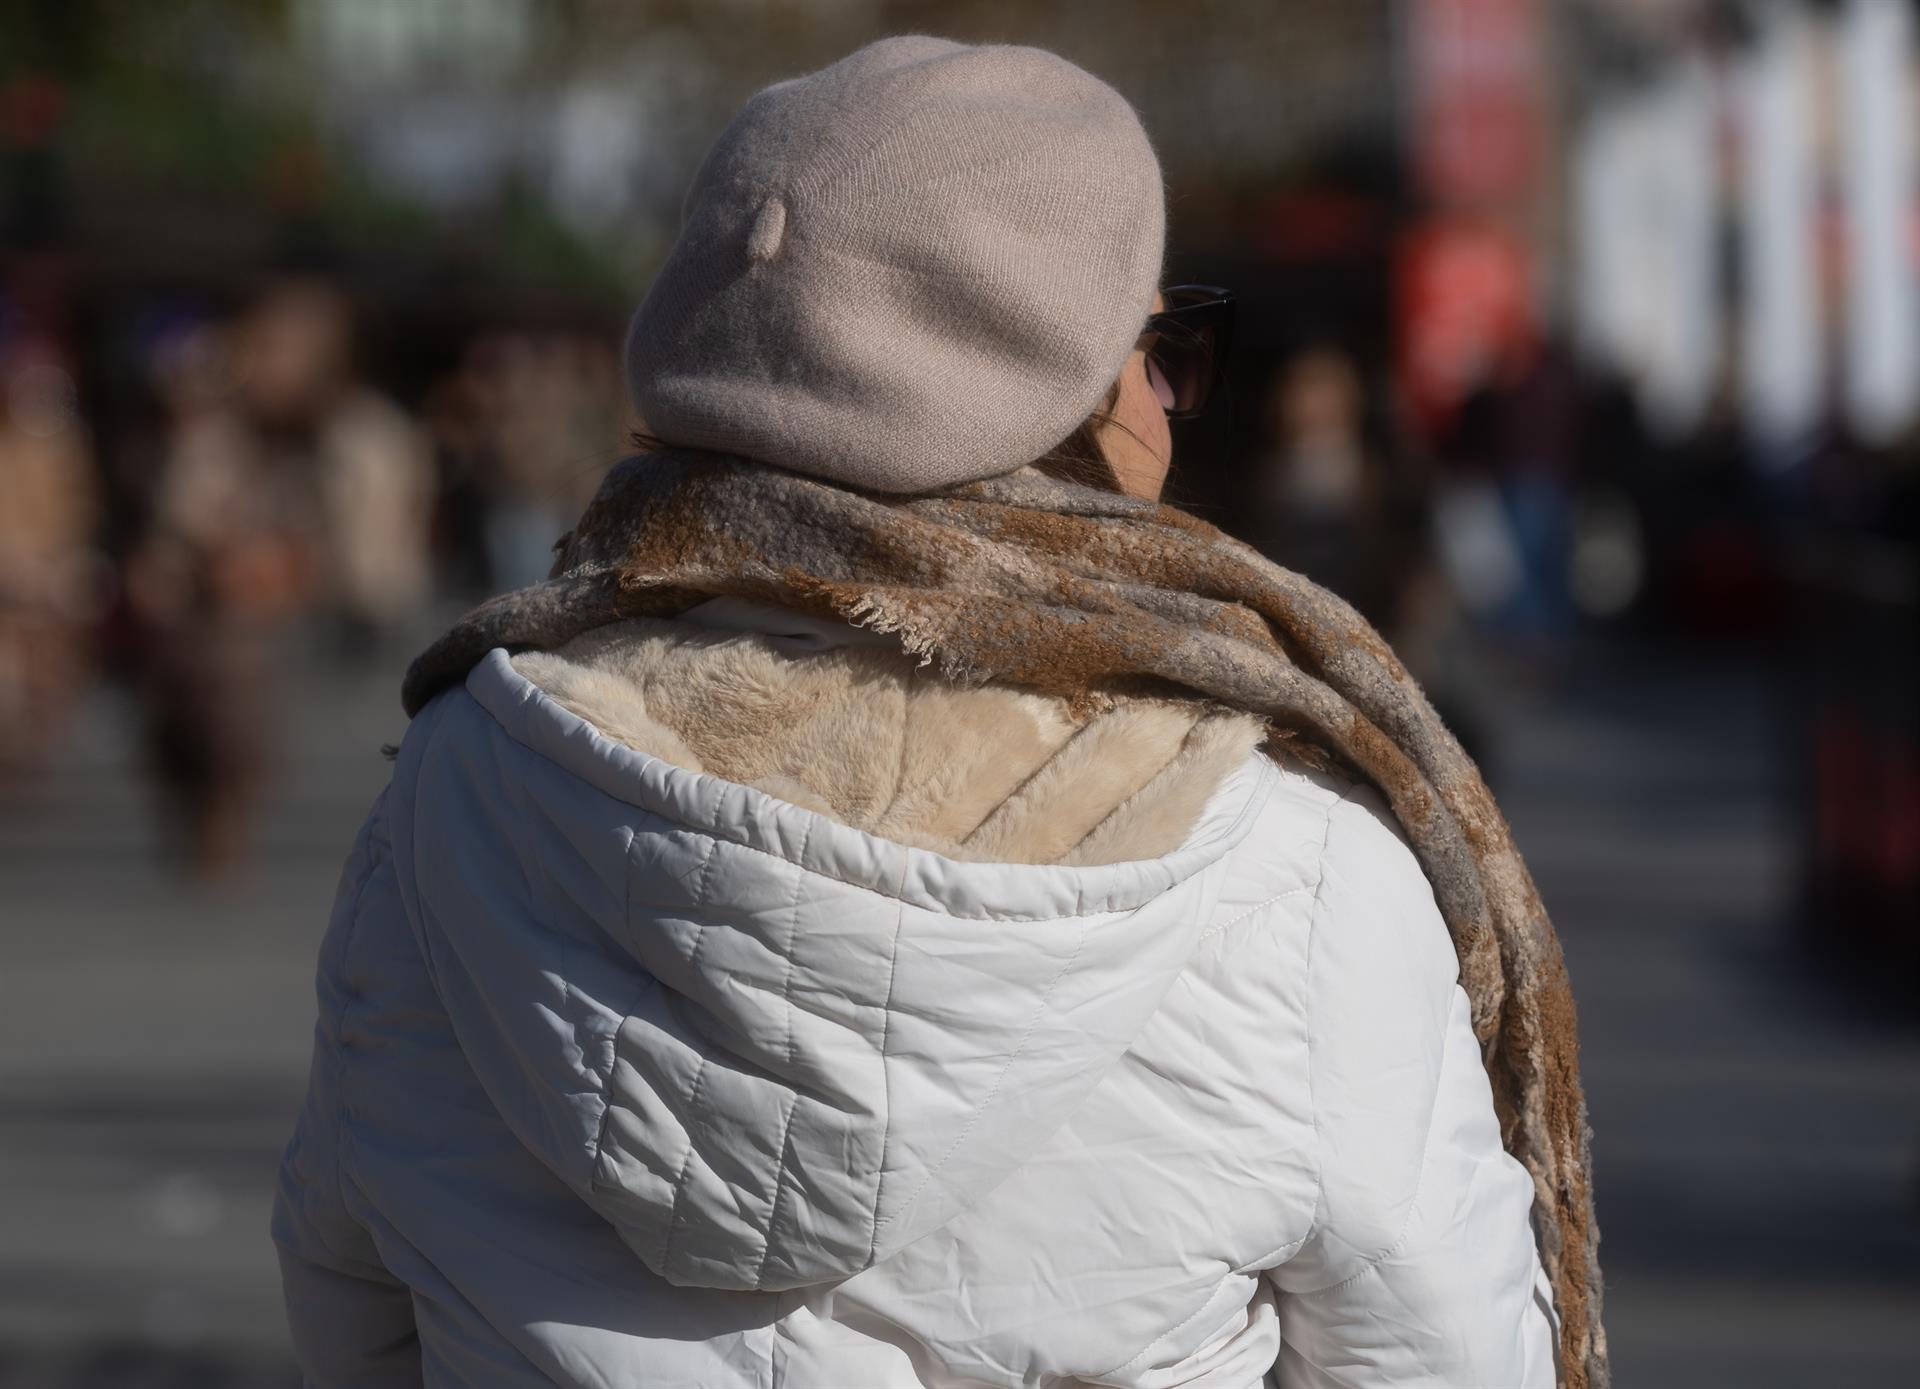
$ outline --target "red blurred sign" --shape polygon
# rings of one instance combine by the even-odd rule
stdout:
[[[1541,84],[1543,45],[1536,0],[1423,0],[1408,7],[1411,96],[1409,137],[1417,179],[1428,196],[1444,204],[1483,204],[1520,199],[1530,193],[1541,162],[1543,106]]]

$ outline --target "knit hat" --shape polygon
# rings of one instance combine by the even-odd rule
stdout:
[[[705,158],[687,197],[680,235],[628,330],[625,370],[646,429],[665,443],[735,454],[816,476],[889,493],[921,492],[1012,471],[1056,447],[1099,406],[1124,365],[1150,310],[1164,251],[1164,194],[1157,160],[1136,114],[1116,91],[1066,60],[1042,50],[913,36],[881,40],[818,72],[771,86],[752,97]]]

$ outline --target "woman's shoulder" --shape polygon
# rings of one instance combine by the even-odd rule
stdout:
[[[1262,774],[1271,784],[1253,828],[1224,861],[1227,878],[1214,930],[1227,933],[1200,967],[1268,1001],[1254,1009],[1262,1036],[1301,1039],[1299,1090],[1309,1097],[1324,1207],[1323,1228],[1345,1252],[1327,1266],[1350,1272],[1361,1258],[1388,1246],[1408,1215],[1436,1102],[1451,1020],[1460,997],[1457,958],[1426,875],[1381,792],[1375,786],[1282,757],[1270,759]],[[1284,1109],[1292,1094],[1277,1080],[1270,1101]]]
[[[1304,923],[1324,870],[1324,861],[1336,847],[1344,859],[1352,853],[1356,836],[1364,842],[1368,823],[1384,816],[1381,832],[1396,835],[1390,810],[1371,786],[1313,757],[1297,755],[1287,742],[1268,738],[1247,754],[1247,774],[1253,777],[1259,809],[1253,827],[1225,859],[1228,880],[1222,905],[1229,911],[1282,901]]]
[[[1339,879],[1364,878],[1377,893],[1413,897],[1415,907],[1432,906],[1431,886],[1392,806],[1376,785],[1312,757],[1296,755],[1284,741],[1268,740],[1257,754],[1266,788],[1259,822],[1235,852],[1240,859],[1254,865],[1280,857],[1290,860],[1318,898]]]
[[[1394,1009],[1417,1031],[1438,1031],[1458,978],[1458,960],[1430,881],[1386,797],[1372,783],[1301,761],[1282,753],[1260,755],[1261,775],[1267,783],[1255,824],[1226,856],[1222,911],[1230,919],[1264,908],[1263,925],[1307,937],[1313,989],[1327,1015],[1368,1016],[1379,1007]]]

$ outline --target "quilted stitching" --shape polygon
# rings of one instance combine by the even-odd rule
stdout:
[[[687,1101],[689,1121],[686,1131],[687,1146],[676,1175],[664,1236],[656,1262],[658,1267],[667,1269],[673,1242],[680,1224],[681,1199],[685,1189],[687,1173],[694,1158],[696,1147],[691,1128],[692,1111],[697,1107],[708,1066],[708,1057],[703,1054],[690,1088]]]
[[[986,1098],[975,1107],[966,1124],[938,1159],[930,1164],[918,1183],[892,1214],[876,1223],[875,1237],[902,1212],[911,1210],[922,1192],[970,1136],[984,1114],[990,1110],[1015,1062],[1023,1055],[1034,1031],[1043,1017],[1060,982],[1070,971],[1084,949],[1088,938],[1088,924],[1084,915],[1076,911],[1075,916],[1079,921],[1079,932],[1073,952],[1052,976],[1018,1040],[1005,1059]]]
[[[892,1031],[893,1005],[893,988],[897,973],[900,940],[906,907],[904,900],[898,900],[896,907],[894,927],[888,955],[888,979],[883,1007],[879,1060],[884,1112],[880,1162],[875,1178],[873,1199],[869,1215],[870,1235],[866,1262],[871,1264],[876,1256],[879,1228],[879,1210],[882,1202],[893,1132],[891,1093],[891,1073],[888,1049]],[[906,873],[906,855],[901,853],[901,877]]]
[[[752,1280],[755,1287],[763,1286],[767,1265],[773,1249],[782,1198],[787,1184],[785,1179],[791,1145],[793,1125],[800,1103],[800,1095],[796,1090],[788,1101],[774,1173],[774,1188],[759,1260]]]
[[[1321,1135],[1316,1117],[1318,1113],[1314,1100],[1313,1013],[1313,999],[1310,987],[1304,1001],[1306,1060],[1304,1083],[1308,1101],[1308,1110],[1316,1153],[1315,1166],[1316,1176],[1315,1199],[1308,1232],[1309,1241],[1322,1222],[1326,1206],[1326,1197]],[[1334,814],[1340,804],[1347,800],[1349,793],[1345,793],[1327,807],[1321,843],[1316,861],[1316,877],[1309,906],[1305,964],[1305,976],[1311,982],[1314,945],[1318,937],[1326,875],[1326,858],[1331,839]]]
[[[785,1188],[793,1125],[802,1098],[796,1089],[789,1099],[773,1175],[773,1190],[760,1259],[753,1278],[755,1287],[763,1283],[767,1264],[772,1252]],[[781,995],[785,1031],[784,1052],[789,1068],[794,1062],[794,1010],[791,995],[798,941],[798,920],[804,877],[797,869],[794,874],[794,890],[789,906]],[[803,859],[814,826],[809,824],[798,856]]]
[[[797,870],[794,876],[794,893],[790,904],[786,944],[784,949],[785,961],[781,990],[782,1005],[785,1016],[785,1057],[790,1068],[794,1060],[793,1017],[794,1010],[791,998],[791,990],[798,944],[798,917],[804,879]],[[808,824],[798,857],[804,860],[807,844],[811,838],[814,826]]]
[[[680,1223],[681,1204],[688,1172],[696,1154],[696,1146],[693,1129],[710,1058],[709,1054],[703,1053],[688,1091],[685,1125],[687,1148],[676,1175],[658,1262],[660,1269],[668,1268],[672,1245]],[[704,901],[712,864],[718,848],[717,841],[709,840],[692,900],[696,908]],[[689,971],[697,968],[699,956],[708,936],[708,919],[703,916],[698,923],[695,943],[688,960]]]

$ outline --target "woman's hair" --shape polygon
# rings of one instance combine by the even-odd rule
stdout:
[[[1120,481],[1106,457],[1099,441],[1100,431],[1110,418],[1104,407],[1085,419],[1066,439],[1035,461],[1032,466],[1050,477],[1115,493],[1123,492]]]

